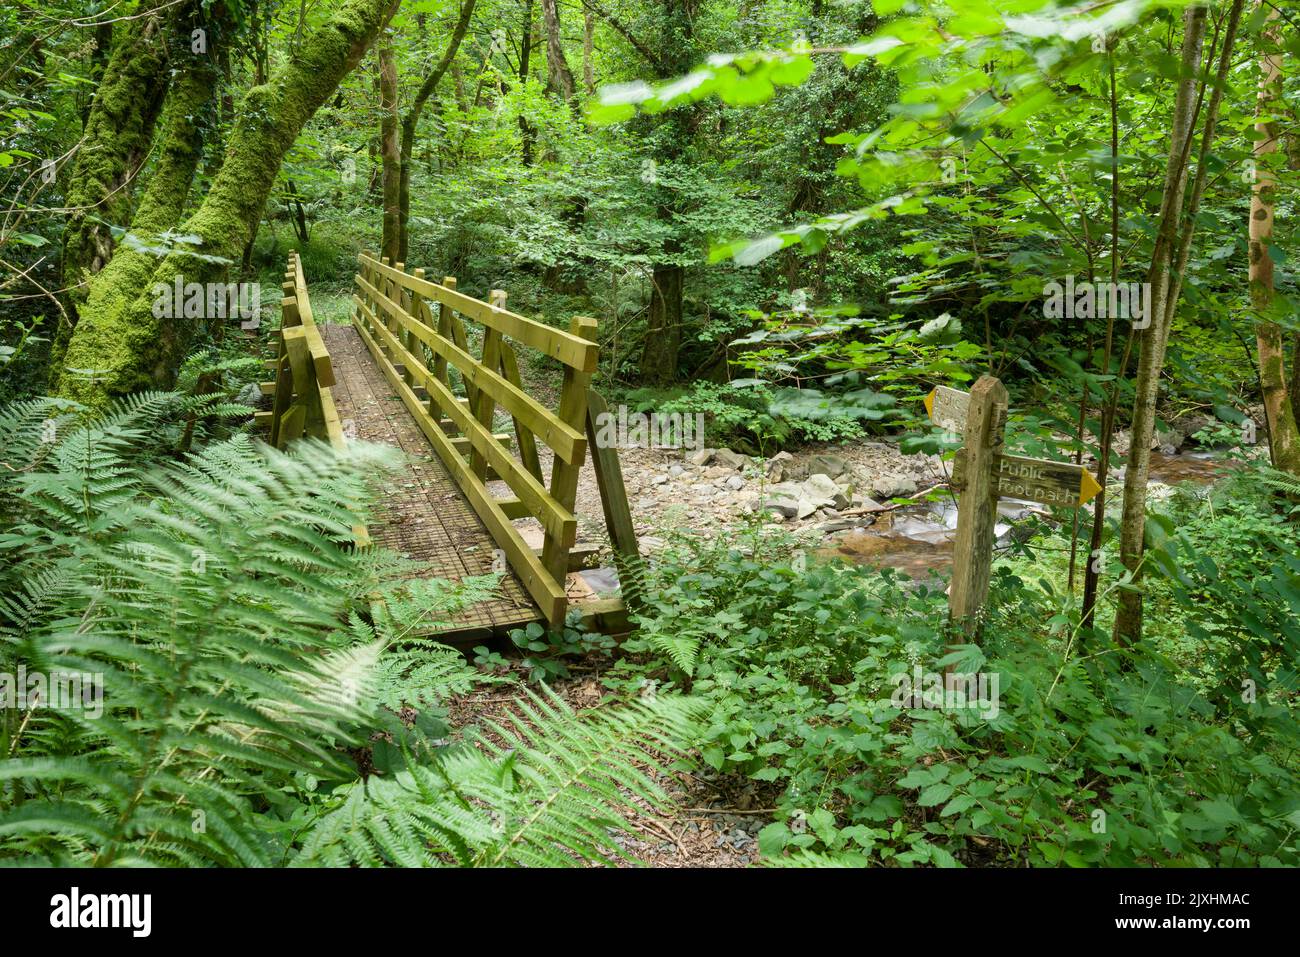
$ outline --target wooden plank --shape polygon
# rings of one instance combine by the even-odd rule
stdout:
[[[470,297],[447,286],[401,274],[389,266],[371,259],[378,273],[410,290],[449,306],[454,310],[527,346],[536,349],[570,367],[581,371],[595,372],[598,350],[594,342],[586,341],[572,334]]]
[[[283,331],[277,334],[280,353],[277,362],[276,390],[272,400],[272,417],[268,443],[277,448],[284,448],[283,429],[283,417],[291,406],[293,393],[292,372],[284,349]]]
[[[927,395],[924,401],[931,421],[942,429],[960,435],[965,428],[971,394],[944,386],[938,386]]]
[[[380,307],[392,320],[408,329],[457,368],[467,385],[484,391],[512,415],[519,418],[566,463],[580,462],[585,454],[586,439],[584,432],[561,414],[554,413],[496,372],[485,366],[462,348],[446,340],[402,312],[395,302],[372,286],[367,290],[374,294]],[[572,369],[566,369],[566,377],[588,374]],[[447,406],[439,402],[444,413],[455,420]],[[357,283],[367,285],[362,277],[356,276]],[[430,387],[430,395],[440,394]],[[394,338],[388,347],[397,346]],[[415,359],[404,352],[404,357]]]
[[[568,571],[571,573],[600,567],[599,562],[599,557],[601,550],[601,545],[589,545],[576,546],[569,551]],[[543,549],[533,548],[534,554],[540,557]]]
[[[563,506],[515,459],[504,451],[491,432],[484,428],[432,373],[412,357],[409,365],[428,390],[446,410],[471,442],[471,446],[484,452],[487,460],[512,490],[528,507],[529,513],[540,521],[549,534],[570,547],[576,538],[576,520],[572,512],[572,505]],[[437,431],[443,441],[436,446],[444,449],[456,459],[457,466],[469,466],[455,450],[443,431],[420,403],[413,390],[403,380],[403,387],[417,405],[421,422],[427,419],[429,428]],[[383,324],[375,321],[373,315],[366,315],[371,323],[358,325],[359,329],[373,328],[379,338],[373,341],[386,340],[390,348],[397,347],[395,337]]]
[[[324,388],[319,390],[319,397],[325,436],[335,450],[341,452],[346,449],[346,438],[334,401],[331,388]]]
[[[300,325],[299,317],[296,299],[289,297],[281,298],[281,309],[282,313],[281,328],[282,330]]]
[[[582,622],[589,631],[614,637],[626,636],[635,630],[635,626],[630,620],[627,608],[622,600],[617,598],[576,602],[573,607],[578,611]]]
[[[332,387],[335,383],[332,367],[327,350],[316,326],[304,275],[298,267],[295,289],[295,296],[300,324],[308,329],[307,343],[311,360],[315,368],[315,378],[319,388]]]
[[[452,339],[451,311],[449,306],[438,304],[437,332],[445,339]],[[433,369],[435,376],[450,386],[446,359],[441,356],[435,355]],[[443,285],[451,289],[455,289],[456,283],[456,277],[448,276],[444,278]],[[433,326],[431,308],[429,304],[425,303],[425,309],[430,309],[428,325]]]
[[[576,429],[584,430],[583,450],[578,455],[585,455],[585,424],[588,403],[587,394],[591,376],[589,372],[569,367],[564,370],[558,413],[563,421]],[[557,451],[553,462],[550,495],[563,509],[570,510],[574,508],[582,457],[565,459]],[[564,542],[548,534],[544,541],[543,563],[553,576],[562,580],[567,568],[567,551],[573,542]],[[572,332],[576,335],[594,342],[596,335],[596,320],[586,317],[574,317],[571,323]]]
[[[562,583],[555,580],[526,545],[506,514],[472,473],[468,466],[425,410],[412,390],[397,374],[364,324],[357,324],[356,329],[382,371],[442,460],[500,548],[504,551],[515,573],[549,622],[556,625],[564,621],[567,608],[567,595]],[[432,376],[420,365],[419,371],[432,381]],[[375,328],[382,333],[382,327],[376,323]]]
[[[487,370],[495,372],[500,366],[501,333],[494,329],[485,328],[481,363]],[[478,401],[474,407],[476,419],[489,431],[493,429],[496,405],[490,390],[481,387],[479,391]],[[481,453],[472,450],[470,460],[471,467],[482,479],[486,474],[486,461]],[[493,290],[491,294],[494,304],[504,305],[506,294],[503,290]]]
[[[635,607],[643,597],[644,583],[644,571],[633,520],[627,498],[617,449],[605,447],[597,441],[601,416],[608,413],[608,406],[603,396],[589,387],[587,394],[587,427],[593,467],[597,480],[606,527],[613,547],[622,593],[628,604]]]
[[[1007,390],[997,378],[985,375],[981,377],[972,390],[963,434],[965,455],[963,482],[959,489],[958,524],[954,545],[953,571],[949,594],[950,617],[956,628],[958,641],[973,638],[979,630],[982,610],[987,597],[991,570],[998,494],[992,471],[993,458],[1001,448],[1008,403]]]
[[[305,408],[299,404],[294,404],[286,411],[280,422],[279,437],[280,444],[276,447],[283,449],[291,442],[300,438],[303,433],[305,421]]]
[[[1083,466],[1070,463],[1036,459],[998,453],[994,455],[992,463],[996,492],[999,496],[1028,500],[1050,505],[1073,507],[1083,505],[1100,491],[1100,486],[1093,475]]]
[[[512,416],[520,457],[526,469],[540,481],[544,481],[535,436],[521,420]],[[500,345],[501,374],[510,382],[522,390],[523,386],[516,356],[510,343],[503,340]]]
[[[426,355],[429,351],[420,340],[408,331],[405,343],[408,352],[416,355],[427,366],[430,358]],[[417,292],[411,292],[407,309],[408,313],[418,321],[422,321],[423,307],[423,299]],[[416,268],[413,272],[413,278],[424,280],[425,272],[424,268]]]
[[[495,499],[496,503],[509,518],[513,520],[529,518],[534,517],[529,509],[521,500],[516,497]]]
[[[284,340],[290,367],[292,371],[296,407],[301,407],[305,414],[303,430],[307,435],[318,438],[326,438],[325,420],[319,391],[314,380],[314,368],[307,343],[307,331],[305,327],[299,326],[284,331]]]
[[[466,437],[462,436],[450,437],[451,444],[463,455],[468,455],[471,450],[470,440]],[[504,448],[510,448],[514,438],[508,433],[494,433],[493,436]],[[440,420],[439,424],[441,427],[442,423]]]
[[[462,320],[451,307],[440,304],[440,316],[445,317],[446,329],[445,334],[440,328],[439,335],[446,341],[450,341],[467,354],[469,349],[467,330]],[[461,383],[465,393],[465,400],[471,404],[477,401],[477,389],[475,385],[461,376]],[[456,282],[455,277],[447,277],[445,281],[449,288],[454,288]],[[446,361],[444,357],[438,356],[444,360],[444,371],[446,371]],[[450,373],[447,371],[447,380],[450,385]]]

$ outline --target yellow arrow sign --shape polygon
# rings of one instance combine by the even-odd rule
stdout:
[[[1101,491],[1101,486],[1087,469],[1080,465],[995,453],[993,466],[996,489],[999,496],[1029,500],[1051,505],[1074,506],[1083,505]]]
[[[943,386],[937,386],[927,395],[924,401],[927,413],[933,423],[943,429],[960,434],[964,432],[970,397],[969,393]]]

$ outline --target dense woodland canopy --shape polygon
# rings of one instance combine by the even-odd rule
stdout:
[[[945,0],[16,0],[0,17],[0,673],[70,668],[104,675],[103,715],[0,704],[0,860],[107,865],[544,865],[685,854],[686,805],[728,818],[689,824],[743,863],[894,866],[1282,866],[1300,862],[1296,708],[1300,621],[1300,242],[1300,7],[1289,0]],[[706,480],[707,461],[624,450],[634,508],[657,547],[628,637],[538,626],[464,654],[409,633],[495,587],[413,578],[408,557],[351,546],[346,532],[410,463],[381,446],[267,448],[253,422],[288,253],[299,253],[319,323],[349,323],[359,254],[369,251],[483,298],[506,289],[511,310],[564,329],[576,315],[598,320],[598,389],[632,411],[705,415],[708,448],[740,453],[722,532],[654,511],[653,487]],[[986,374],[1007,387],[1007,451],[1082,465],[1104,489],[1086,507],[1022,509],[999,534],[989,599],[978,621],[948,626],[947,564],[921,577],[849,557],[833,523],[859,515],[869,538],[952,505],[960,435],[927,419],[923,398],[936,386],[968,391]],[[998,676],[997,713],[891,705],[896,679],[916,668]],[[839,461],[870,452],[877,464],[807,515],[770,508],[781,462]],[[257,283],[260,319],[158,307],[160,287]],[[937,469],[940,481],[891,488],[878,462]],[[506,686],[519,703],[492,718],[462,704]],[[662,853],[628,837],[648,815],[674,840]],[[542,359],[524,370],[531,389],[555,389],[559,367]],[[1173,462],[1200,464],[1189,485],[1167,477]],[[283,487],[311,490],[287,508]]]

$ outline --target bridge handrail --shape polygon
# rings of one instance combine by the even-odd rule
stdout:
[[[598,357],[594,319],[575,318],[568,333],[504,309],[505,292],[494,290],[489,303],[458,293],[452,276],[440,284],[426,281],[420,268],[411,273],[371,254],[362,254],[356,277],[354,327],[546,618],[554,624],[563,620],[567,607],[565,579],[578,528],[574,510],[579,472],[587,454],[588,385]],[[558,407],[552,410],[524,390],[512,342],[538,350],[565,365]],[[538,519],[545,533],[540,557],[523,540],[511,520],[527,517]],[[504,444],[511,437],[492,433],[497,405],[512,416],[520,458],[511,455]],[[464,319],[477,320],[484,329],[481,358],[471,355]],[[539,440],[555,452],[550,486],[544,479],[537,450]],[[487,486],[494,477],[505,482],[514,497],[498,499]],[[450,370],[455,369],[465,396],[457,396]]]
[[[335,381],[331,360],[313,316],[306,280],[298,253],[290,252],[281,301],[282,317],[281,327],[277,335],[277,357],[272,361],[276,377],[272,387],[272,408],[267,418],[270,444],[282,449],[291,441],[305,435],[327,440],[335,448],[341,450],[346,447],[346,437],[331,393]]]
[[[359,259],[374,271],[402,288],[427,300],[444,304],[461,315],[511,338],[521,344],[537,350],[571,368],[588,373],[595,372],[599,350],[597,344],[575,334],[509,311],[497,303],[484,302],[457,291],[454,285],[440,284],[393,267],[384,260],[363,253]]]

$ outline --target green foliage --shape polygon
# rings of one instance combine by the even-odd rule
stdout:
[[[1085,654],[1073,601],[1004,567],[996,574],[985,643],[948,655],[943,591],[863,568],[788,559],[790,542],[751,534],[729,542],[678,542],[655,569],[654,601],[629,649],[641,655],[614,668],[606,684],[629,691],[652,682],[684,682],[711,706],[699,744],[702,760],[721,772],[744,775],[773,791],[778,818],[759,835],[766,858],[801,863],[1082,866],[1295,864],[1300,858],[1296,841],[1297,727],[1286,684],[1270,683],[1256,704],[1242,702],[1236,662],[1222,657],[1196,678],[1151,648]],[[983,675],[994,694],[972,707],[952,702],[925,708],[904,694],[916,669],[938,676],[949,663],[960,673]]]
[[[764,454],[774,449],[814,442],[845,441],[862,437],[865,433],[860,423],[851,416],[852,409],[841,405],[831,412],[799,401],[798,390],[774,390],[753,382],[746,385],[698,381],[689,386],[669,390],[641,389],[629,391],[623,398],[638,412],[655,412],[665,415],[704,416],[706,444]]]
[[[5,481],[4,592],[4,672],[21,662],[31,671],[93,674],[102,692],[98,710],[72,707],[5,709],[0,828],[6,854],[55,863],[267,864],[274,858],[255,823],[255,796],[284,788],[297,791],[299,777],[346,778],[349,766],[335,746],[353,738],[381,645],[340,643],[336,617],[353,594],[371,589],[343,546],[365,494],[366,473],[393,463],[377,449],[358,449],[341,473],[328,449],[306,444],[291,458],[237,436],[178,463],[141,467],[128,458],[137,446],[147,459],[151,426],[167,415],[167,396],[149,396],[116,406],[41,450],[33,407],[4,416],[5,447],[19,447],[34,467]],[[21,582],[29,575],[59,584],[38,606]]]
[[[548,630],[540,622],[533,622],[522,629],[514,629],[509,634],[510,640],[524,656],[518,664],[526,672],[529,681],[536,682],[569,677],[570,672],[564,658],[597,654],[607,656],[613,651],[614,641],[607,636],[588,631],[581,619],[581,609],[571,608],[564,625]],[[501,663],[484,649],[475,649],[484,652],[479,655],[481,665],[494,666]]]
[[[336,863],[573,865],[622,853],[611,834],[626,823],[623,806],[630,795],[662,808],[666,797],[649,769],[685,747],[699,704],[671,696],[576,716],[552,696],[534,697],[515,715],[452,747],[446,701],[488,680],[454,651],[417,635],[495,588],[496,575],[452,585],[419,577],[423,567],[379,550],[353,551],[352,527],[366,516],[374,477],[398,465],[392,450],[354,442],[342,456],[321,443],[301,442],[287,455],[240,435],[174,460],[166,435],[182,403],[176,395],[153,394],[119,402],[95,416],[50,399],[0,409],[0,438],[8,459],[0,483],[0,673],[6,698],[0,710],[0,861],[62,865],[245,865]],[[87,694],[41,702],[8,698],[21,671],[82,676]],[[598,637],[566,637],[561,652],[604,646]]]
[[[442,863],[463,866],[572,866],[583,861],[602,862],[629,858],[612,835],[625,827],[629,803],[640,800],[650,809],[664,809],[667,800],[661,787],[645,769],[676,753],[693,736],[699,703],[678,696],[636,701],[580,719],[558,696],[529,694],[504,721],[487,724],[488,737],[446,749],[426,766],[411,765],[387,780],[372,778],[337,790],[325,815],[313,823],[294,864],[432,866]]]

